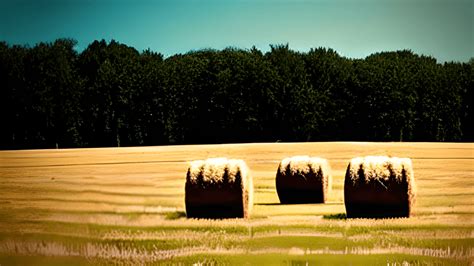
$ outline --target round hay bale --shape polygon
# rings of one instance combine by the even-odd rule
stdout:
[[[188,218],[248,218],[253,204],[253,181],[246,163],[242,160],[229,159],[225,158],[210,158],[206,160],[199,160],[191,162],[187,172],[185,188],[185,196],[186,214]]]
[[[332,179],[330,167],[326,159],[317,157],[299,156],[284,158],[279,165],[276,176],[276,189],[281,203],[286,204],[311,203],[325,203],[331,188]]]
[[[407,158],[402,158],[381,156],[354,157],[350,162],[346,171],[344,189],[344,198],[347,216],[349,218],[378,218],[401,217],[408,217],[411,215],[412,207],[415,201],[416,189],[411,159]]]

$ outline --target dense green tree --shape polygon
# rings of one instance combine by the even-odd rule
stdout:
[[[24,92],[26,88],[24,73],[24,59],[27,49],[17,46],[10,47],[4,42],[0,42],[0,79],[1,83],[0,88],[0,118],[3,125],[0,135],[0,146],[3,148],[9,148],[22,147],[25,142],[26,126],[21,122],[25,118],[26,98]]]
[[[277,107],[274,111],[275,115],[273,120],[276,127],[274,133],[280,140],[289,141],[305,141],[311,138],[311,129],[314,126],[306,121],[313,115],[313,105],[318,98],[314,95],[315,90],[310,87],[308,76],[305,67],[302,54],[289,49],[288,44],[282,45],[271,46],[271,51],[266,54],[266,58],[270,63],[276,72],[275,79],[275,102]]]
[[[173,144],[195,142],[186,138],[190,136],[194,136],[206,138],[205,132],[207,126],[206,121],[200,121],[198,115],[200,112],[199,108],[200,100],[205,101],[209,100],[209,96],[206,93],[204,84],[209,81],[205,79],[205,75],[209,62],[199,58],[198,54],[192,53],[184,55],[179,55],[173,56],[165,60],[164,72],[165,70],[164,103],[165,114],[164,119],[164,128],[168,143]],[[212,118],[208,117],[209,123],[212,123]],[[198,126],[194,126],[197,122]]]
[[[334,140],[348,138],[344,133],[353,131],[350,115],[354,107],[353,102],[353,95],[351,95],[350,79],[352,75],[351,61],[343,58],[332,49],[320,48],[312,49],[304,56],[305,66],[308,76],[313,97],[313,105],[310,114],[311,136],[310,140]]]
[[[2,49],[3,86],[2,87],[8,94],[2,97],[5,101],[3,105],[6,109],[3,113],[10,125],[7,130],[7,135],[4,141],[7,146],[12,145],[16,147],[57,147],[78,146],[82,144],[78,129],[81,120],[80,115],[80,107],[77,103],[77,99],[80,98],[81,79],[78,75],[75,60],[77,54],[74,49],[75,41],[66,39],[60,39],[52,43],[41,43],[30,49],[16,46],[9,48],[3,44]]]
[[[412,65],[417,56],[410,51],[398,51],[396,52],[388,52],[371,55],[361,63],[357,77],[359,81],[358,86],[363,86],[366,93],[360,101],[363,111],[360,115],[367,118],[367,123],[363,125],[369,133],[366,139],[381,140],[394,140],[398,141],[407,140],[411,140],[414,120],[413,116],[416,100],[416,90],[414,86],[415,77],[412,75],[417,67]],[[361,128],[359,130],[363,131],[365,129]]]
[[[437,140],[453,140],[457,141],[463,139],[473,141],[473,129],[472,92],[474,85],[474,79],[473,70],[474,62],[472,59],[471,62],[462,64],[450,62],[443,65],[441,87],[442,85],[441,94],[443,106],[439,111],[439,113],[442,124],[442,135],[438,136]]]
[[[136,88],[133,95],[133,101],[130,103],[131,107],[130,118],[131,122],[130,129],[130,142],[134,145],[152,145],[167,144],[168,140],[165,134],[165,122],[166,112],[164,103],[166,98],[164,92],[164,82],[163,55],[147,50],[140,55],[139,79],[136,82]]]
[[[463,64],[462,78],[461,87],[462,85],[461,94],[462,101],[461,108],[461,128],[463,135],[463,140],[468,141],[474,141],[474,123],[471,121],[474,121],[474,107],[472,101],[473,97],[474,85],[474,58],[471,58],[468,64]]]
[[[470,141],[474,140],[472,123],[473,115],[472,99],[474,58],[467,63],[449,62],[440,65],[434,58],[416,54],[409,50],[375,53],[364,59],[351,59],[343,57],[332,49],[316,48],[304,53],[291,50],[288,45],[273,45],[265,55],[254,47],[249,50],[230,48],[222,50],[200,50],[171,56],[165,59],[161,54],[148,50],[139,52],[132,47],[113,41],[95,41],[79,54],[75,49],[76,41],[68,39],[59,39],[51,43],[40,43],[34,46],[12,46],[0,41],[0,120],[7,126],[0,133],[0,149],[150,145],[271,141],[366,140],[375,141]]]
[[[140,70],[139,54],[135,49],[112,40],[108,45],[104,40],[93,42],[81,55],[79,59],[81,71],[86,78],[86,87],[82,105],[90,106],[84,114],[88,122],[85,126],[84,130],[88,136],[87,140],[89,145],[98,146],[121,146],[122,144],[129,145],[134,144],[128,142],[131,132],[129,118],[131,114],[133,97],[136,90],[136,85],[141,83]]]

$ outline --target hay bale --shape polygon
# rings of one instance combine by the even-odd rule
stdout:
[[[238,160],[223,158],[212,158],[205,160],[192,161],[188,169],[185,187],[185,196],[186,214],[188,218],[248,218],[253,204],[253,181],[246,163],[242,160]]]
[[[316,157],[300,156],[296,156],[283,159],[280,163],[276,175],[276,189],[281,203],[286,204],[309,203],[322,203],[326,202],[331,186],[332,178],[330,172],[330,167],[326,159]]]
[[[349,218],[377,218],[400,217],[408,217],[410,216],[415,199],[416,190],[411,158],[402,158],[382,156],[355,157],[350,161],[345,175],[344,198],[347,216]]]

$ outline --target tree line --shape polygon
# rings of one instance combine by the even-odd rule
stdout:
[[[455,62],[439,63],[432,57],[416,54],[409,50],[375,53],[363,59],[352,59],[341,56],[334,50],[326,48],[316,48],[306,52],[293,51],[286,45],[272,45],[270,50],[264,53],[254,47],[250,49],[199,50],[164,58],[162,54],[150,50],[140,51],[115,41],[93,41],[82,53],[75,50],[76,41],[69,39],[59,39],[51,43],[39,43],[33,47],[12,45],[0,41],[0,116],[3,126],[0,132],[0,145],[1,149],[157,145],[207,143],[301,141],[473,141],[473,115],[472,98],[474,59],[467,63]]]

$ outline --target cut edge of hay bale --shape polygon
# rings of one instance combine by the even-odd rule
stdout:
[[[320,157],[311,157],[304,155],[305,156],[296,156],[284,158],[279,164],[276,176],[276,186],[278,195],[281,203],[323,203],[327,201],[328,195],[332,189],[332,180],[331,169],[327,160]],[[317,187],[319,184],[310,183],[316,181],[313,179],[318,179],[322,183],[318,189]]]
[[[242,181],[242,188],[245,194],[246,192],[247,194],[247,205],[248,205],[247,209],[249,213],[252,211],[253,207],[253,193],[254,195],[253,179],[250,173],[250,169],[244,161],[240,159],[230,159],[228,164],[228,168],[229,176],[234,176],[234,177],[238,176],[239,171]]]
[[[416,200],[416,186],[411,158],[404,158],[384,156],[367,156],[365,157],[356,157],[350,160],[346,173],[344,191],[345,204],[348,217],[408,217],[411,215],[413,206]],[[363,204],[366,204],[366,210],[350,211],[353,209],[362,209]],[[403,194],[397,195],[393,195],[395,189]],[[384,208],[387,210],[384,214],[383,210],[377,210],[377,208]],[[397,198],[399,206],[395,203]],[[406,192],[403,186],[406,185]],[[358,192],[362,195],[354,194]],[[351,205],[358,206],[353,208]],[[406,197],[406,202],[403,201]],[[390,211],[392,207],[393,211]]]

